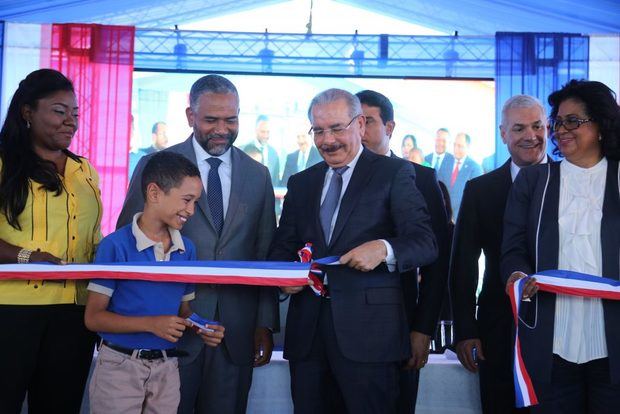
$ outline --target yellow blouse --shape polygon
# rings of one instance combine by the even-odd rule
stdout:
[[[96,247],[101,238],[100,229],[102,206],[100,195],[98,174],[86,159],[81,158],[81,163],[67,157],[64,178],[62,176],[63,190],[58,196],[41,188],[39,184],[31,180],[29,195],[24,209],[19,217],[20,231],[9,225],[4,214],[0,214],[0,239],[17,246],[28,249],[46,251],[70,263],[87,263],[93,260]],[[73,303],[84,304],[86,297],[86,282],[69,280],[65,281],[51,281],[30,280],[26,281],[0,281],[0,304],[29,305],[66,304]]]

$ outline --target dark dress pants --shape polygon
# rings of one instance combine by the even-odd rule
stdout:
[[[247,408],[248,396],[252,381],[253,365],[237,365],[233,363],[225,346],[221,344],[215,348],[203,345],[201,350],[193,361],[188,357],[179,357],[179,369],[181,384],[181,399],[178,414],[244,414]]]
[[[317,299],[322,301],[318,325],[310,353],[305,359],[290,361],[291,383],[295,414],[321,414],[325,413],[344,414],[396,413],[399,387],[400,362],[367,363],[350,360],[343,355],[337,342],[331,311],[330,299]]]
[[[93,356],[96,334],[87,330],[84,324],[84,307],[71,304],[62,305],[0,305],[0,395],[0,413],[5,414],[20,413],[22,404],[27,392],[29,413],[46,413],[79,414],[83,394]]]
[[[398,414],[414,414],[415,412],[419,381],[419,371],[415,369],[409,370],[401,370],[400,375],[400,382],[399,380],[400,392],[398,402]]]
[[[482,409],[484,414],[528,413],[529,409],[516,409],[515,404],[515,394],[512,359],[513,355],[513,321],[509,317],[494,321],[490,324],[480,323],[479,328],[485,360],[479,360],[479,374]]]
[[[615,414],[620,413],[620,384],[612,384],[610,380],[609,359],[605,358],[595,360],[581,364],[569,362],[553,354],[552,377],[551,384],[545,384],[535,383],[535,388],[540,404],[531,408],[531,413],[540,414]]]

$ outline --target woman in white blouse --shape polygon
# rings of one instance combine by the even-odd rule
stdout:
[[[618,169],[620,154],[620,110],[613,92],[601,82],[574,80],[549,96],[549,102],[552,107],[551,125],[556,152],[564,157],[563,161],[523,169],[513,185],[505,213],[502,253],[502,275],[508,286],[517,279],[541,270],[560,269],[617,279],[620,275],[620,173]],[[604,300],[538,292],[535,279],[531,278],[526,284],[519,328],[522,355],[533,382],[540,404],[531,410],[537,413],[620,413],[620,301]]]

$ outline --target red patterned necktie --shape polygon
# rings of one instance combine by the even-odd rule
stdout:
[[[453,187],[457,178],[459,172],[459,168],[461,160],[456,160],[456,164],[454,169],[452,173],[451,179],[450,186]]]

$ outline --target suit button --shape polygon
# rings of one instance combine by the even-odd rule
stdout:
[[[218,255],[222,255],[223,254],[223,250],[219,250],[221,251],[218,251]]]

